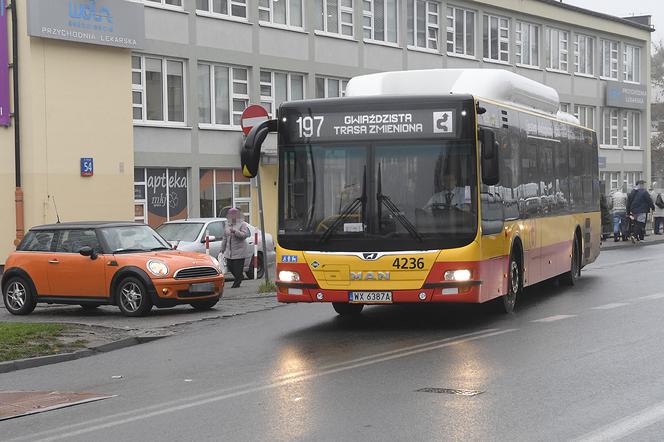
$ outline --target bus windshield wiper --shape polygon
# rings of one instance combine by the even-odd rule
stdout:
[[[366,211],[367,196],[366,189],[366,167],[365,165],[363,176],[362,195],[356,198],[347,205],[321,237],[319,241],[321,243],[326,242],[345,219],[353,213],[359,208],[361,208],[361,217],[360,221],[364,227],[364,219]]]
[[[403,215],[403,213],[396,204],[392,201],[390,197],[382,194],[382,177],[381,166],[379,163],[378,172],[378,189],[376,197],[378,201],[379,210],[378,214],[379,224],[382,217],[381,207],[384,205],[409,233],[414,238],[421,242],[423,241],[423,237],[409,219]]]

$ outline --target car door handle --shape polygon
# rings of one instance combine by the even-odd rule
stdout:
[[[47,261],[50,263],[48,264],[59,264],[59,261],[56,259],[51,260]]]

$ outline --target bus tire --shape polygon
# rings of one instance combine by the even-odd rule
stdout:
[[[359,316],[365,306],[362,304],[353,304],[342,302],[333,302],[333,307],[337,314],[342,317],[355,317]]]
[[[508,280],[507,293],[496,300],[496,306],[499,312],[507,314],[513,313],[518,299],[521,293],[523,285],[523,272],[520,260],[514,250],[510,255],[508,271]]]
[[[579,243],[578,236],[575,235],[575,238],[573,243],[571,256],[570,259],[570,271],[569,271],[563,275],[562,279],[565,284],[569,286],[574,286],[581,273],[581,268],[580,261],[581,263],[580,251],[581,249]]]

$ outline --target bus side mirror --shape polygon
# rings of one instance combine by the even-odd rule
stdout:
[[[268,133],[277,131],[277,120],[273,119],[274,120],[268,120],[252,128],[245,140],[241,153],[241,163],[243,175],[248,178],[254,178],[258,173],[262,145],[268,134]]]
[[[499,160],[498,156],[499,146],[496,141],[494,131],[486,128],[481,128],[479,132],[479,137],[481,144],[481,160],[482,182],[489,186],[493,186],[499,183]]]

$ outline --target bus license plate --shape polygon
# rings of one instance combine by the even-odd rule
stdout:
[[[392,303],[392,292],[349,292],[349,303]]]

